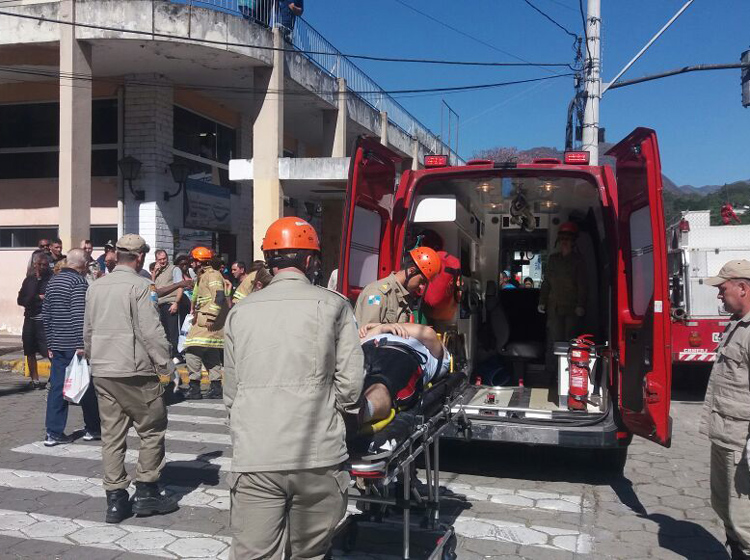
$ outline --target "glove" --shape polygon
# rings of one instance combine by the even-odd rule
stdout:
[[[583,317],[585,314],[585,310],[584,308],[579,306],[575,308],[575,314],[579,317]]]
[[[537,309],[539,313],[544,314],[546,313],[546,306],[543,304],[539,304]]]

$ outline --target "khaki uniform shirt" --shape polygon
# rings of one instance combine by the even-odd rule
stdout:
[[[574,315],[576,307],[585,307],[587,302],[588,279],[586,273],[585,261],[579,253],[573,252],[567,257],[559,253],[555,253],[550,256],[546,268],[544,280],[541,287],[539,303],[547,308],[547,313],[555,313],[563,315]]]
[[[151,282],[126,265],[117,265],[112,272],[93,283],[87,291],[84,324],[84,344],[91,368],[91,374],[95,377],[124,377],[160,374],[171,374],[174,370],[170,349],[155,303],[151,300]]]
[[[158,288],[162,288],[170,285],[174,283],[173,277],[173,273],[176,267],[174,265],[168,264],[167,266],[159,270],[154,279],[154,285]],[[158,304],[160,305],[168,303],[170,304],[177,301],[177,290],[158,298]]]
[[[716,361],[712,369],[704,403],[701,433],[708,435],[711,442],[728,449],[742,452],[748,440],[750,428],[750,312],[745,317],[730,320],[723,334],[717,350]]]
[[[223,326],[228,307],[225,297],[224,279],[221,273],[207,265],[200,274],[196,283],[193,296],[195,303],[195,322],[190,329],[186,338],[185,347],[222,348],[224,337]]]
[[[395,273],[391,273],[388,277],[376,281],[366,286],[360,294],[355,307],[355,317],[360,327],[364,326],[369,323],[407,323],[411,321],[412,313],[409,300],[410,296],[406,289],[396,280]]]
[[[303,274],[288,271],[277,274],[266,288],[249,295],[231,309],[226,321],[224,387],[224,400],[229,414],[233,448],[231,471],[238,472],[289,471],[338,465],[348,458],[342,411],[353,410],[357,405],[362,391],[364,375],[364,360],[352,311],[348,300],[334,292],[312,285]]]
[[[233,300],[235,303],[243,299],[252,292],[255,281],[258,272],[252,272],[247,275],[235,290],[233,296]]]

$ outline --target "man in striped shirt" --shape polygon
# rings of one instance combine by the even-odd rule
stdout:
[[[74,438],[64,433],[67,421],[68,403],[63,396],[63,389],[66,368],[76,355],[83,356],[84,352],[83,334],[86,292],[89,285],[84,276],[87,269],[85,252],[81,249],[72,249],[67,256],[67,265],[56,275],[51,278],[47,287],[42,311],[49,354],[51,360],[50,389],[47,401],[45,446],[52,446],[71,442]],[[85,426],[84,441],[101,440],[99,411],[93,385],[91,383],[81,402]]]

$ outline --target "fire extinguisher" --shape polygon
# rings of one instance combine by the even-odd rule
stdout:
[[[586,334],[571,340],[568,353],[569,380],[568,405],[568,410],[586,410],[588,395],[588,388],[590,369],[590,357],[595,345],[591,338],[594,335]]]

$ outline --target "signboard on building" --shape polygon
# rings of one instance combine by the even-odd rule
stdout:
[[[189,254],[192,249],[199,246],[214,248],[214,241],[215,233],[211,231],[190,229],[186,228],[182,228],[175,231],[173,242],[174,242],[174,255],[182,253]]]
[[[203,230],[222,231],[231,231],[231,197],[229,189],[210,182],[211,176],[207,174],[200,179],[195,176],[188,178],[185,186],[186,192],[186,205],[184,221],[184,227]]]

